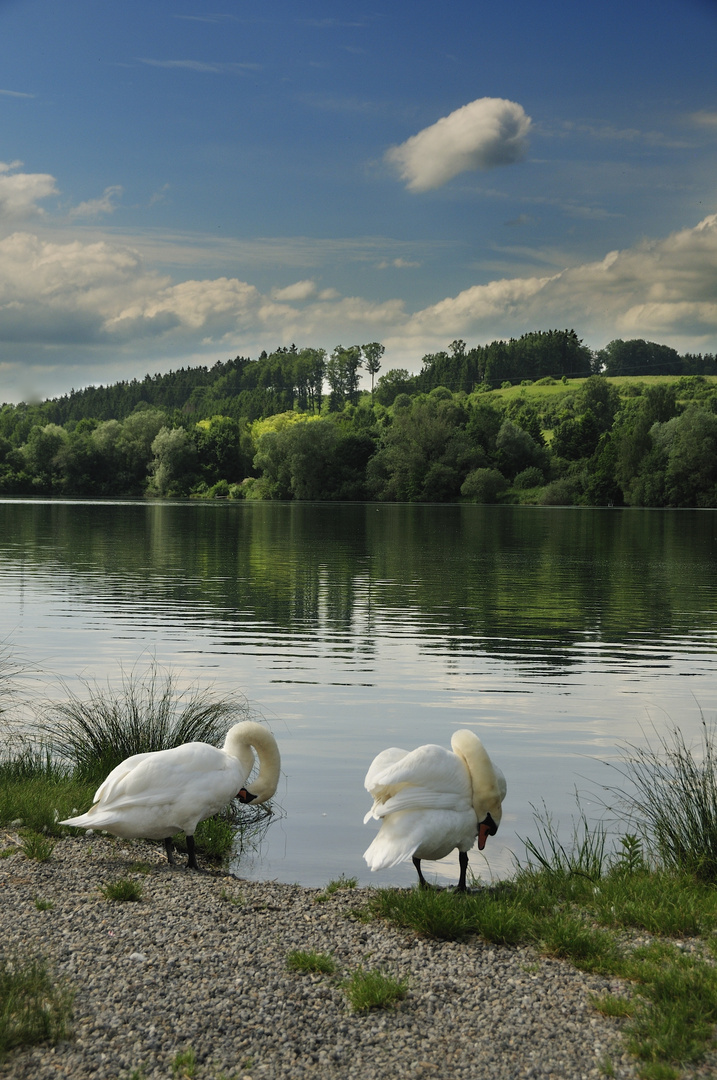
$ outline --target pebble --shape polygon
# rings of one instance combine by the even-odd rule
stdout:
[[[38,863],[18,852],[0,860],[0,940],[3,953],[25,959],[38,956],[74,993],[73,1033],[68,1041],[13,1051],[0,1065],[0,1077],[15,1080],[155,1080],[191,1074],[177,1068],[177,1055],[193,1050],[197,1080],[344,1080],[350,1073],[366,1080],[400,1080],[405,1077],[444,1080],[588,1080],[604,1076],[607,1060],[615,1078],[636,1077],[635,1060],[626,1053],[619,1020],[604,1017],[590,1005],[590,995],[615,990],[615,982],[576,971],[568,963],[543,957],[530,948],[501,948],[476,939],[463,943],[433,941],[382,923],[361,921],[356,914],[365,904],[369,889],[341,889],[319,903],[320,890],[285,884],[244,880],[223,871],[192,872],[168,866],[161,846],[138,841],[119,841],[96,836],[58,840],[50,860]],[[341,984],[359,968],[378,968],[408,982],[408,996],[394,1008],[353,1013]],[[287,970],[286,955],[294,949],[332,954],[338,967],[335,975],[298,974]],[[143,892],[139,902],[108,901],[99,889],[124,876],[140,882]],[[39,911],[37,901],[50,902],[53,907]],[[132,866],[149,863],[149,873]]]

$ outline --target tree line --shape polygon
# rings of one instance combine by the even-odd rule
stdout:
[[[378,342],[333,349],[280,348],[253,361],[240,357],[206,368],[195,368],[77,392],[39,404],[5,405],[0,411],[0,491],[3,495],[208,497],[271,499],[532,502],[555,504],[670,506],[717,506],[717,385],[705,376],[717,374],[714,356],[680,356],[669,347],[641,341],[615,341],[593,354],[571,330],[553,330],[472,349],[455,340],[446,351],[425,357],[417,375],[397,369],[378,377],[384,347]],[[674,375],[673,379],[653,385],[629,383],[620,392],[610,376]],[[360,390],[360,369],[371,374],[371,390]]]

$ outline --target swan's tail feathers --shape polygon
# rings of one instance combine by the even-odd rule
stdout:
[[[412,856],[416,844],[409,844],[404,848],[392,843],[386,843],[386,838],[379,833],[364,853],[364,858],[370,870],[375,871],[391,868],[402,862],[409,860]]]
[[[92,816],[88,813],[60,821],[59,824],[81,828],[91,828],[98,827],[97,818]]]

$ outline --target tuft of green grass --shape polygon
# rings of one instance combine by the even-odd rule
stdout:
[[[333,974],[336,969],[336,963],[330,955],[318,953],[312,950],[306,951],[295,950],[287,954],[286,962],[288,970],[304,973],[316,973]]]
[[[152,864],[142,861],[137,861],[130,864],[127,869],[129,873],[139,873],[147,875],[151,873],[152,869]]]
[[[182,1078],[186,1078],[190,1080],[196,1076],[197,1067],[196,1052],[189,1046],[186,1050],[175,1055],[172,1064],[173,1075]]]
[[[657,744],[640,747],[626,744],[623,763],[619,770],[628,783],[628,787],[617,790],[629,815],[649,841],[660,863],[665,867],[689,873],[708,882],[717,883],[717,732],[702,720],[702,744],[697,747],[688,746],[681,731],[675,727],[670,738],[657,734]]]
[[[43,899],[38,896],[35,896],[34,901],[35,906],[38,911],[46,911],[54,909],[54,903],[51,901]]]
[[[99,887],[102,894],[109,900],[124,902],[135,902],[141,900],[143,892],[142,884],[130,879],[122,878],[103,886]]]
[[[45,1042],[54,1043],[69,1036],[72,1011],[72,996],[68,991],[53,982],[45,965],[39,961],[17,961],[0,957],[0,1058],[16,1047],[36,1045]]]
[[[23,836],[21,844],[21,850],[27,858],[42,862],[50,859],[55,846],[55,842],[46,836],[37,833],[31,832]]]
[[[123,673],[118,689],[108,683],[105,688],[94,682],[86,682],[84,697],[70,693],[67,701],[49,707],[42,726],[42,735],[53,756],[68,768],[76,778],[98,783],[119,763],[132,755],[170,748],[187,742],[200,741],[216,744],[222,741],[227,727],[249,715],[249,707],[244,700],[217,698],[211,691],[192,687],[182,691],[174,674],[153,662],[144,672]]]
[[[358,881],[357,877],[347,877],[342,874],[339,878],[330,880],[326,886],[323,893],[318,894],[315,898],[315,902],[321,903],[325,902],[338,891],[342,889],[355,889]]]
[[[407,979],[397,979],[378,969],[365,970],[361,967],[342,984],[353,1011],[361,1012],[392,1007],[407,995],[408,988]]]

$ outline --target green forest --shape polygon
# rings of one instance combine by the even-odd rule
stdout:
[[[106,386],[92,387],[38,403],[4,404],[0,409],[0,494],[7,496],[196,498],[509,503],[675,507],[717,507],[717,358],[711,354],[688,354],[642,339],[611,341],[603,350],[591,351],[573,330],[534,331],[519,338],[469,348],[463,340],[453,340],[445,351],[424,356],[417,375],[400,368],[381,372],[384,347],[380,342],[325,349],[283,347],[252,360],[244,357]],[[370,389],[360,389],[363,372],[370,377]]]

